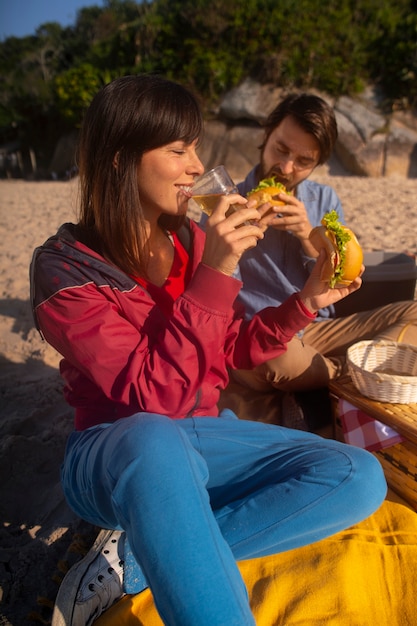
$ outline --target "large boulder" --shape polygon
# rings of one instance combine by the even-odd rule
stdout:
[[[412,178],[417,177],[417,131],[410,128],[405,127],[399,122],[393,119],[390,127],[390,131],[387,137],[386,148],[385,168],[384,173],[385,176],[402,176]]]
[[[265,121],[268,115],[273,109],[282,96],[282,89],[270,84],[266,85],[262,85],[251,79],[245,79],[239,86],[229,91],[220,102],[219,109],[219,114],[223,117],[230,120],[246,120],[255,121],[259,123]]]
[[[384,116],[374,111],[360,102],[344,96],[337,100],[334,107],[338,126],[338,139],[335,147],[335,151],[345,168],[353,174],[368,176],[382,176],[384,172],[385,147],[387,134],[387,123]]]
[[[360,169],[353,156],[365,148],[365,143],[359,131],[354,124],[354,123],[342,114],[336,111],[336,116],[338,131],[338,139],[335,148],[335,152],[340,160],[349,172],[359,175],[365,175],[365,172]]]
[[[235,182],[242,180],[259,159],[259,147],[264,133],[259,125],[243,123],[232,124],[220,120],[206,121],[204,137],[199,150],[199,155],[207,170],[220,164],[224,165]]]
[[[341,96],[336,102],[334,107],[337,112],[349,120],[355,127],[365,143],[369,142],[377,133],[386,133],[387,121],[383,115],[373,110],[360,101],[351,98],[346,96]]]
[[[369,135],[369,141],[365,140],[357,125],[352,120],[335,110],[338,129],[338,139],[336,143],[335,152],[340,161],[347,171],[355,175],[364,176],[382,176],[384,168],[384,160],[386,135],[380,133],[373,135]]]

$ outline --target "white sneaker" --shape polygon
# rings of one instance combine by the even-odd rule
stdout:
[[[106,610],[124,595],[123,584],[124,542],[124,535],[123,531],[101,530],[88,554],[80,561],[74,564],[63,579],[55,603],[51,626],[89,626]]]

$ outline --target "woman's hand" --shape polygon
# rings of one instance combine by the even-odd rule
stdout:
[[[309,311],[315,313],[320,309],[336,303],[355,291],[360,288],[362,281],[361,277],[365,268],[366,267],[362,266],[360,276],[348,286],[343,286],[330,288],[328,282],[324,282],[320,278],[322,266],[326,259],[326,253],[322,249],[313,270],[299,294],[300,298]]]
[[[260,216],[255,208],[248,206],[247,200],[238,194],[229,194],[221,197],[216,208],[207,220],[205,225],[206,239],[202,261],[205,264],[227,275],[233,274],[242,255],[245,251],[256,246],[259,239],[263,238],[263,230],[257,226]]]

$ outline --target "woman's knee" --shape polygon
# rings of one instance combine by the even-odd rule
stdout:
[[[178,450],[184,449],[184,435],[175,420],[162,415],[143,413],[119,420],[114,426],[113,437],[116,445],[111,447],[111,455],[116,456],[112,464],[116,473],[119,465],[126,467],[133,463],[138,467],[146,468],[147,473],[151,471],[154,465],[157,470],[164,463],[169,463],[171,458],[178,456]]]
[[[175,436],[177,428],[170,419],[162,415],[143,413],[120,419],[116,422],[102,425],[80,432],[74,432],[70,437],[67,447],[63,473],[79,484],[81,488],[88,488],[95,483],[95,477],[112,476],[116,478],[127,466],[145,457],[156,460],[165,454],[175,445]]]
[[[372,453],[357,447],[348,445],[345,449],[345,453],[349,455],[352,467],[350,479],[352,499],[355,499],[357,503],[361,502],[364,507],[369,510],[369,514],[378,508],[385,498],[387,493],[387,485],[383,469],[378,459]]]

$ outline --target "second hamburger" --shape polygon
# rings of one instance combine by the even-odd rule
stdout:
[[[322,269],[321,278],[324,281],[329,282],[330,287],[345,286],[349,285],[357,278],[360,273],[363,262],[363,251],[355,235],[352,230],[340,223],[338,213],[334,210],[324,215],[321,226],[313,228],[309,236],[311,242],[318,252],[323,248],[327,251],[327,259]]]

